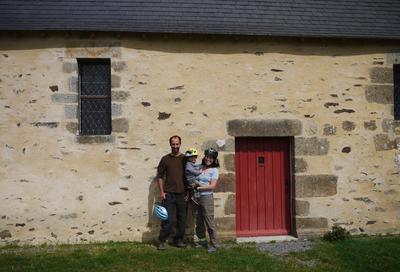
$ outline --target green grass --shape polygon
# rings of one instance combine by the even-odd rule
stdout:
[[[28,247],[6,247],[0,249],[0,271],[144,271],[148,272],[155,271],[304,271],[400,271],[400,237],[361,237],[334,243],[316,242],[313,249],[305,252],[276,256],[258,251],[254,244],[244,245],[237,245],[229,243],[227,249],[221,249],[215,254],[209,254],[204,250],[188,248],[183,250],[171,247],[166,251],[160,252],[153,245],[123,242],[119,243],[104,243],[80,245],[71,245]]]
[[[310,251],[303,254],[299,254],[298,257],[302,257],[305,259],[313,258],[321,261],[321,268],[331,271],[400,271],[400,237],[360,237],[334,243],[321,243],[316,246]]]

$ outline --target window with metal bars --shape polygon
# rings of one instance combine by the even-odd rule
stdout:
[[[111,134],[111,70],[110,59],[78,59],[79,81],[79,131],[80,135],[107,135]]]
[[[400,64],[396,64],[393,66],[394,90],[394,119],[396,120],[400,120]]]

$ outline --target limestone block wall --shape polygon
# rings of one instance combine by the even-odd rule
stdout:
[[[393,87],[392,64],[400,62],[399,43],[377,41],[321,40],[196,36],[174,36],[122,34],[73,34],[69,33],[15,34],[6,33],[0,36],[0,244],[76,243],[89,241],[130,240],[138,241],[156,239],[160,224],[151,214],[152,206],[158,195],[158,189],[153,180],[160,157],[169,151],[168,138],[175,133],[183,137],[182,150],[193,147],[203,150],[211,145],[220,151],[221,173],[215,197],[216,219],[220,237],[235,237],[235,193],[234,138],[250,131],[253,136],[269,136],[262,123],[277,120],[290,120],[301,123],[300,132],[286,135],[293,137],[293,196],[295,235],[319,235],[335,224],[343,225],[353,233],[398,233],[400,228],[399,200],[400,162],[396,159],[400,152],[400,122],[393,120]],[[84,137],[78,135],[78,105],[77,58],[110,58],[112,67],[112,134],[108,136]],[[244,121],[251,125],[243,133]]]

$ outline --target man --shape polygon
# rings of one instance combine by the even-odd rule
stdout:
[[[166,220],[162,221],[159,239],[160,243],[158,249],[162,250],[166,249],[166,241],[171,232],[172,226],[172,218],[170,217],[173,213],[174,209],[176,210],[177,224],[174,242],[177,247],[187,247],[183,242],[185,228],[186,216],[185,189],[184,175],[185,163],[185,156],[179,151],[181,144],[181,138],[175,134],[169,140],[171,151],[172,152],[162,157],[157,169],[157,178],[160,191],[160,198],[168,212],[169,218]]]

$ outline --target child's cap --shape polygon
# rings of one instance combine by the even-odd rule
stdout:
[[[187,157],[198,156],[198,152],[197,149],[193,148],[191,148],[185,152],[185,156]]]

